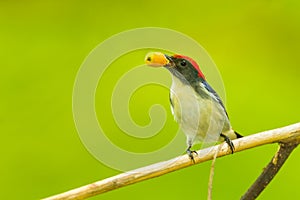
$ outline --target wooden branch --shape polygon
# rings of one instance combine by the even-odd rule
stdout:
[[[173,159],[151,165],[124,173],[102,180],[78,188],[50,197],[44,199],[46,200],[61,200],[82,199],[90,197],[132,184],[156,177],[193,165],[193,163],[187,155],[183,155]],[[300,135],[300,123],[295,124],[284,127],[262,132],[235,140],[232,141],[235,147],[235,152],[242,151],[251,148],[267,144],[274,143],[296,140],[299,141]],[[226,155],[231,154],[230,148],[223,143],[206,149],[197,151],[198,156],[195,156],[195,163],[198,164],[212,159],[216,151],[218,150],[217,157],[221,157]]]
[[[279,149],[274,156],[267,166],[266,166],[261,174],[252,185],[248,190],[242,197],[241,200],[253,200],[257,198],[261,192],[262,192],[275,176],[280,169],[283,165],[293,150],[299,145],[299,141],[291,141],[293,142],[285,143],[280,143],[280,145]]]

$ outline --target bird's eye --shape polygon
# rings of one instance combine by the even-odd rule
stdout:
[[[183,59],[180,63],[181,66],[186,66],[186,61],[184,60]]]

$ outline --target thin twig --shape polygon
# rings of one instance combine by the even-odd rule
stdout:
[[[219,147],[217,151],[215,152],[212,162],[210,172],[208,186],[208,200],[212,200],[212,195],[213,179],[214,175],[215,163],[218,153],[221,149],[222,145],[219,145]]]
[[[266,187],[271,181],[280,169],[287,159],[293,150],[298,146],[299,142],[295,141],[287,143],[280,143],[279,149],[278,150],[272,159],[267,166],[266,166],[261,174],[252,185],[248,190],[242,197],[241,200],[252,200],[256,199],[259,195]]]
[[[90,197],[132,184],[145,180],[156,177],[193,165],[193,163],[190,159],[188,155],[183,155],[170,160],[151,165],[131,171],[127,172],[102,180],[65,192],[51,197],[46,198],[46,200],[59,200],[82,199]],[[292,140],[300,137],[300,123],[295,124],[280,128],[259,133],[238,139],[233,141],[235,148],[235,152],[242,151],[251,148],[267,144],[280,142],[288,139]],[[216,151],[218,151],[219,145],[217,145],[212,147],[198,151],[199,156],[195,156],[195,162],[196,164],[204,162],[212,159]],[[228,148],[228,145],[222,145],[221,150],[217,153],[217,157],[225,156],[226,155],[231,154],[230,148]]]

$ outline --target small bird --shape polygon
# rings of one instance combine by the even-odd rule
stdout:
[[[216,92],[208,83],[204,75],[201,71],[198,65],[192,58],[185,56],[176,54],[172,56],[169,56],[159,52],[147,53],[145,60],[146,64],[155,67],[165,67],[172,75],[172,84],[170,90],[170,101],[172,114],[187,137],[187,149],[186,151],[190,158],[194,161],[193,153],[198,153],[195,151],[191,150],[193,144],[200,142],[207,142],[209,143],[219,141],[225,141],[229,146],[233,154],[235,147],[234,146],[231,140],[242,137],[243,136],[236,132],[231,127],[227,112],[222,101]]]

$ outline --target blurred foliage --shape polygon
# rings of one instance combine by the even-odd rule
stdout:
[[[155,26],[173,29],[189,35],[204,46],[218,66],[226,88],[227,99],[226,104],[232,123],[236,130],[245,135],[290,124],[299,121],[300,105],[300,94],[299,90],[300,64],[300,2],[294,0],[260,1],[256,0],[247,2],[237,1],[206,1],[174,2],[150,1],[0,1],[0,89],[1,93],[0,106],[0,123],[2,139],[1,150],[2,154],[0,199],[38,199],[120,173],[105,166],[91,156],[80,141],[73,121],[72,110],[72,90],[77,71],[84,59],[95,46],[114,34],[137,27]],[[193,199],[206,198],[210,163],[199,165],[92,198],[93,199],[181,199],[186,198]],[[217,160],[213,193],[214,199],[238,199],[246,190],[259,174],[264,166],[271,158],[276,149],[276,144],[250,150]],[[270,185],[261,195],[259,199],[292,199],[300,195],[298,184],[300,178],[297,174],[300,162],[299,157],[300,150],[297,148]],[[147,101],[156,91],[152,88],[148,94],[137,92],[135,102],[141,112],[136,112],[131,104],[132,115],[140,125],[148,124],[148,113],[143,104],[148,108],[152,100]],[[167,91],[158,89],[163,105],[168,106]],[[131,57],[133,62],[140,64],[140,60],[144,53]],[[120,140],[112,136],[121,147],[128,146],[125,140]],[[143,145],[138,144],[135,151],[144,152]],[[151,150],[151,146],[145,140],[145,147]],[[157,146],[163,145],[163,141],[170,138],[166,136]],[[101,101],[101,95],[97,94],[97,102]],[[155,103],[161,99],[156,98]],[[130,145],[129,150],[134,150]]]

